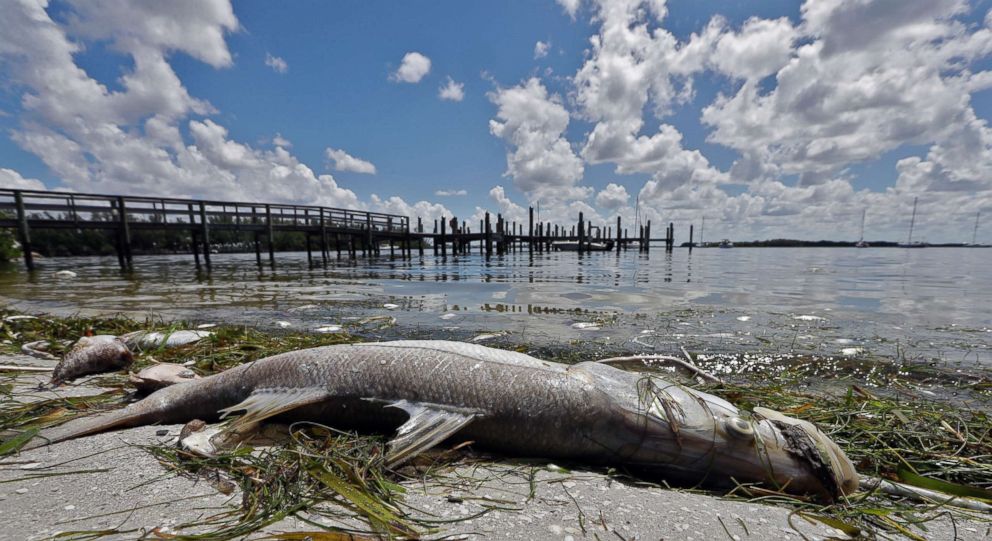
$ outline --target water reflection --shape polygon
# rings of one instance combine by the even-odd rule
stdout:
[[[573,337],[627,339],[645,328],[712,341],[757,342],[755,337],[778,333],[803,336],[807,321],[792,319],[797,315],[814,315],[830,322],[816,329],[840,340],[900,340],[925,338],[942,347],[985,359],[992,334],[992,250],[924,249],[768,249],[707,249],[624,253],[512,252],[486,259],[477,253],[435,257],[356,259],[332,257],[327,264],[308,265],[306,254],[278,254],[276,267],[256,266],[253,254],[214,254],[212,273],[197,271],[190,256],[145,256],[136,258],[133,273],[120,274],[115,258],[73,258],[45,260],[40,270],[32,274],[8,269],[0,272],[0,300],[14,308],[63,312],[157,314],[169,317],[254,322],[284,319],[304,328],[314,322],[377,313],[387,301],[402,306],[395,314],[402,324],[440,325],[439,315],[458,306],[458,328],[539,330],[558,339]],[[594,334],[571,330],[569,325],[578,314],[621,314],[623,324],[638,328],[605,328]],[[71,269],[79,275],[74,280],[56,280],[54,272]],[[318,307],[301,314],[286,312],[306,304]]]

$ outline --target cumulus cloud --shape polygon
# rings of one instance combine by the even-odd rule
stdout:
[[[283,58],[271,55],[272,54],[266,52],[265,65],[269,67],[278,73],[283,74],[288,71],[288,64]]]
[[[630,198],[625,187],[614,183],[609,183],[604,189],[597,194],[595,201],[597,206],[607,210],[613,210],[626,206]]]
[[[539,59],[543,58],[547,56],[550,48],[550,42],[537,41],[534,48],[534,59]]]
[[[379,212],[402,215],[407,216],[411,218],[411,228],[413,228],[417,217],[421,217],[426,220],[443,217],[450,217],[454,214],[443,205],[422,200],[412,204],[410,204],[400,197],[394,196],[383,198],[375,194],[370,197],[371,203],[371,210]]]
[[[507,168],[506,175],[512,178],[515,186],[526,193],[532,200],[581,198],[588,195],[588,189],[575,186],[585,170],[582,161],[574,152],[563,134],[569,123],[569,114],[558,95],[549,93],[539,79],[532,78],[521,84],[508,88],[499,88],[488,95],[490,99],[498,108],[495,119],[490,120],[490,132],[505,141],[513,150],[507,154]]]
[[[289,151],[290,142],[278,134],[271,140],[271,148],[260,148],[232,139],[227,128],[208,116],[216,111],[210,103],[191,96],[167,60],[178,51],[220,69],[233,63],[224,36],[240,28],[227,0],[205,0],[194,3],[141,3],[101,0],[92,2],[70,2],[62,24],[52,19],[41,2],[13,2],[0,19],[0,59],[11,88],[23,89],[19,122],[10,132],[11,139],[23,149],[38,156],[61,181],[59,188],[88,192],[167,195],[216,199],[303,203],[360,209],[371,207],[415,212],[439,210],[426,201],[409,205],[400,198],[377,198],[370,203],[360,201],[354,192],[340,186],[331,174],[318,174]],[[114,90],[90,76],[75,63],[74,55],[91,41],[102,41],[130,60]],[[327,149],[342,169],[374,172],[374,165],[334,149]],[[0,169],[0,185],[44,189],[41,183],[8,169]]]
[[[574,21],[581,3],[581,0],[556,0],[557,2],[571,18]]]
[[[325,149],[325,156],[333,162],[333,168],[338,171],[345,171],[366,174],[376,174],[376,168],[374,164],[368,161],[352,156],[343,150],[329,147]]]
[[[412,83],[419,83],[429,72],[431,68],[431,60],[426,56],[418,52],[410,52],[404,55],[400,66],[395,72],[390,75],[390,80],[395,82]]]
[[[24,178],[20,173],[11,169],[4,168],[0,168],[0,187],[7,189],[40,190],[46,190],[45,186],[40,180],[28,178]]]
[[[436,196],[443,197],[464,196],[468,194],[467,190],[463,189],[439,189],[434,192]]]
[[[464,84],[456,82],[449,76],[445,85],[441,86],[439,89],[439,99],[458,102],[463,101],[464,95]]]

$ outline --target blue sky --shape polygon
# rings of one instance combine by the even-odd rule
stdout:
[[[0,26],[0,103],[0,184],[86,191],[171,194],[198,197],[314,202],[410,213],[452,213],[470,220],[484,209],[518,217],[526,206],[540,201],[551,217],[572,221],[579,210],[605,220],[618,214],[697,224],[703,216],[726,236],[851,237],[851,218],[867,207],[879,236],[896,235],[913,197],[920,197],[932,240],[948,240],[979,211],[992,212],[992,153],[986,120],[990,113],[988,1],[867,0],[854,6],[829,0],[688,2],[586,2],[243,2],[232,5],[226,0],[139,5],[117,0],[54,2],[46,9],[31,0],[19,0]],[[405,83],[395,76],[409,52],[430,59],[430,70]],[[464,91],[461,101],[439,99],[439,91],[450,79]],[[360,160],[362,167],[334,166],[329,149]],[[547,55],[536,55],[537,42],[547,44]],[[120,21],[143,21],[124,30]]]

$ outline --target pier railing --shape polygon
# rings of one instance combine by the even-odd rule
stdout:
[[[427,232],[420,217],[413,231],[408,216],[320,206],[94,194],[0,188],[0,228],[16,229],[27,267],[33,270],[31,231],[40,229],[103,230],[110,233],[122,270],[132,267],[131,231],[172,231],[187,236],[198,268],[202,252],[206,267],[210,268],[211,232],[220,231],[251,235],[258,265],[262,265],[262,241],[264,237],[270,262],[275,263],[275,232],[303,233],[309,263],[314,263],[313,246],[315,238],[325,265],[333,248],[339,258],[344,250],[354,259],[359,251],[366,255],[378,255],[385,243],[391,256],[398,250],[405,257],[412,257],[413,248],[423,255],[426,241],[430,240],[435,254],[446,257],[450,245],[451,254],[468,254],[474,242],[486,257],[525,248],[531,251],[560,250],[590,251],[625,250],[633,246],[646,253],[653,241],[662,241],[669,252],[674,247],[674,225],[670,222],[663,238],[651,238],[651,221],[638,225],[630,235],[618,216],[615,224],[595,225],[585,220],[580,211],[577,223],[565,225],[535,220],[534,208],[529,208],[525,223],[509,221],[497,213],[494,221],[487,211],[474,232],[467,222],[443,216],[435,220],[433,232]],[[689,245],[691,250],[693,234],[690,226]]]
[[[409,218],[401,215],[310,205],[201,200],[163,197],[126,196],[49,191],[20,190],[0,188],[0,227],[17,229],[27,265],[33,268],[30,231],[40,229],[90,229],[109,230],[117,233],[116,245],[123,266],[130,266],[130,230],[186,230],[192,234],[194,252],[199,262],[198,243],[209,266],[210,231],[253,232],[256,236],[256,252],[260,234],[267,234],[272,255],[272,236],[276,231],[299,232],[307,234],[307,248],[310,253],[310,236],[321,235],[321,248],[326,256],[328,235],[345,236],[354,244],[356,237],[369,244],[379,239],[403,238],[410,235]]]

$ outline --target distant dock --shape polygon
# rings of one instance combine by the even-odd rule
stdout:
[[[97,230],[109,233],[122,271],[133,268],[132,232],[167,231],[185,236],[197,266],[210,268],[213,249],[210,235],[224,232],[248,240],[253,247],[258,265],[263,265],[263,242],[270,266],[276,263],[274,235],[278,233],[303,234],[309,263],[314,264],[318,258],[326,264],[331,257],[365,257],[381,255],[384,245],[392,257],[412,258],[414,249],[422,257],[428,240],[435,255],[467,254],[475,247],[486,256],[520,250],[551,251],[556,243],[576,243],[578,252],[592,251],[594,245],[611,241],[617,252],[636,246],[640,251],[648,251],[653,242],[661,242],[669,252],[674,246],[674,225],[670,222],[663,238],[651,238],[651,221],[639,226],[635,235],[631,236],[618,215],[614,225],[591,225],[580,212],[577,222],[568,226],[534,220],[534,209],[530,207],[528,224],[507,221],[498,213],[494,220],[488,212],[474,232],[467,222],[454,217],[440,217],[434,220],[432,231],[426,232],[422,217],[413,228],[408,216],[319,206],[76,193],[70,192],[0,189],[0,228],[16,230],[27,269],[34,270],[32,232],[49,229],[78,232]],[[693,234],[690,226],[690,247]]]

